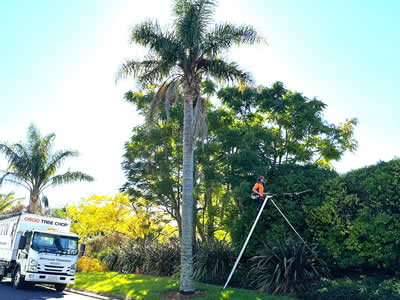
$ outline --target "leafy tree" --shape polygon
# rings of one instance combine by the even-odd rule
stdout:
[[[143,85],[156,84],[162,85],[153,100],[153,107],[156,108],[163,99],[167,107],[175,100],[176,89],[182,86],[184,97],[183,163],[183,197],[182,210],[181,271],[180,290],[184,293],[194,293],[192,246],[193,234],[193,171],[194,135],[205,135],[205,117],[204,102],[200,94],[200,82],[207,76],[213,77],[219,80],[249,80],[249,75],[238,68],[237,64],[225,61],[220,58],[221,53],[235,44],[252,44],[260,39],[252,26],[237,26],[227,23],[216,25],[213,29],[209,29],[214,11],[215,1],[209,0],[175,0],[174,11],[175,18],[172,31],[163,31],[158,23],[149,21],[138,25],[132,31],[132,42],[149,48],[149,55],[143,61],[128,60],[123,64],[119,73],[122,76],[135,75]]]
[[[72,230],[78,234],[81,238],[86,239],[100,235],[109,235],[115,233],[122,234],[134,238],[142,238],[162,229],[158,226],[162,220],[162,214],[151,213],[143,198],[140,202],[138,199],[136,206],[133,206],[128,196],[122,194],[118,194],[114,197],[100,196],[95,195],[83,201],[79,206],[74,205],[66,208],[68,217],[69,216],[73,219]]]
[[[69,171],[63,174],[55,174],[67,158],[73,157],[78,155],[76,151],[66,150],[52,152],[52,147],[55,137],[54,133],[42,137],[38,129],[32,124],[28,130],[28,139],[26,144],[18,143],[11,145],[4,143],[0,143],[0,151],[8,160],[8,168],[0,178],[0,184],[7,182],[21,186],[29,191],[30,197],[28,212],[33,213],[40,213],[40,200],[43,204],[48,203],[48,198],[42,193],[49,187],[79,181],[93,181],[93,177],[78,171],[73,172]],[[38,199],[42,194],[42,200]]]
[[[183,106],[178,104],[171,108],[169,119],[167,123],[165,111],[153,120],[153,125],[150,129],[145,125],[140,125],[133,128],[133,133],[130,141],[125,144],[125,149],[124,158],[122,165],[127,181],[121,189],[122,192],[129,193],[133,202],[137,199],[143,198],[162,208],[177,222],[179,233],[181,233],[182,218],[180,213],[182,194],[182,143],[183,121]],[[129,92],[125,95],[125,99],[129,102],[133,104],[141,115],[147,116],[150,110],[151,105],[151,101],[154,95],[154,89],[149,89],[146,94]]]
[[[327,105],[317,99],[309,99],[301,94],[286,89],[281,82],[275,82],[271,88],[263,87],[258,88],[243,86],[224,88],[219,91],[218,95],[222,102],[232,110],[245,125],[245,130],[254,130],[261,126],[259,131],[250,133],[250,138],[261,131],[269,132],[263,140],[258,140],[254,146],[253,152],[259,152],[259,156],[264,158],[264,163],[273,168],[278,165],[285,164],[300,164],[311,163],[329,166],[332,161],[339,160],[345,151],[356,151],[357,143],[354,137],[354,128],[357,124],[357,119],[351,119],[337,125],[328,123],[321,117]],[[247,139],[247,144],[251,143],[251,139]]]

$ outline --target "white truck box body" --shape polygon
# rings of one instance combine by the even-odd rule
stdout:
[[[9,261],[15,260],[18,246],[19,238],[23,232],[28,231],[37,230],[54,231],[62,233],[69,233],[70,227],[71,225],[69,220],[62,219],[31,214],[24,213],[5,219],[0,219],[0,260]]]

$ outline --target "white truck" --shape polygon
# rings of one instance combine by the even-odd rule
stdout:
[[[67,285],[75,283],[75,273],[78,255],[83,255],[85,245],[81,245],[80,253],[78,253],[78,246],[79,236],[74,233],[69,232],[70,228],[70,221],[62,219],[25,213],[18,213],[0,216],[0,280],[4,277],[11,277],[13,286],[17,289],[22,289],[25,283],[38,283],[55,284],[56,291],[63,291]]]

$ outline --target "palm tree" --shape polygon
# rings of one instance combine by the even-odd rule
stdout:
[[[38,129],[32,124],[28,130],[28,137],[27,144],[18,143],[11,145],[4,143],[0,143],[0,153],[4,154],[8,161],[8,168],[0,178],[0,185],[4,182],[12,183],[21,186],[29,191],[30,197],[28,212],[33,213],[40,213],[41,205],[46,206],[48,203],[47,197],[41,193],[49,187],[77,181],[93,181],[92,177],[81,172],[74,172],[68,171],[63,174],[56,175],[56,172],[67,158],[77,156],[77,152],[69,150],[59,151],[52,153],[52,147],[55,137],[54,133],[42,137]]]
[[[180,293],[194,293],[194,288],[192,254],[193,226],[193,162],[194,144],[196,135],[205,134],[206,128],[204,101],[200,94],[200,84],[204,79],[213,78],[219,81],[250,81],[249,74],[241,70],[236,63],[224,61],[220,56],[223,51],[234,45],[245,44],[253,44],[261,40],[253,27],[244,25],[238,26],[227,23],[211,26],[216,0],[175,0],[173,11],[175,18],[171,30],[162,30],[157,22],[147,21],[137,25],[132,29],[131,42],[147,47],[149,51],[148,55],[142,60],[128,60],[123,63],[117,75],[117,79],[135,76],[144,88],[150,84],[156,84],[160,87],[153,100],[150,118],[163,100],[167,111],[170,104],[177,100],[177,89],[182,89],[184,100],[183,160],[183,175],[181,257]]]

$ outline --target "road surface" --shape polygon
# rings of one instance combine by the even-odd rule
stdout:
[[[12,287],[10,279],[3,279],[0,283],[0,300],[86,300],[111,299],[107,297],[98,296],[94,295],[92,296],[88,296],[80,294],[73,293],[68,291],[60,292],[56,292],[51,286],[47,287],[40,285],[36,285],[32,287],[27,287],[21,290],[17,290]]]

